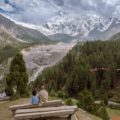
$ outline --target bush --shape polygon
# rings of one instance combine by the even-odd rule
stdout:
[[[5,92],[7,96],[13,96],[14,94],[13,88],[9,86],[6,86]]]
[[[52,89],[50,92],[50,96],[52,97],[56,97],[56,92]]]
[[[67,98],[66,105],[72,106],[70,105],[74,105],[74,103],[72,99],[70,97],[68,100]]]
[[[99,108],[98,112],[98,116],[102,118],[104,120],[109,120],[109,117],[107,112],[106,109],[105,105],[103,105],[103,106]]]
[[[102,97],[103,101],[106,106],[108,105],[108,97],[107,93],[104,93]]]
[[[67,96],[65,92],[63,91],[58,91],[57,96],[57,97],[62,98],[66,98]]]

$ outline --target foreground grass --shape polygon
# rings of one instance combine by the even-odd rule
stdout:
[[[12,113],[9,109],[9,106],[17,104],[21,104],[26,103],[30,100],[27,98],[23,98],[25,99],[20,99],[12,101],[8,101],[0,102],[0,120],[13,120],[12,117]]]
[[[120,116],[120,110],[118,110],[107,108],[107,112],[108,112],[110,118],[116,116]]]
[[[12,101],[8,101],[0,102],[0,120],[13,120],[13,116],[10,110],[9,111],[9,106],[17,104],[22,104],[27,103],[31,100],[28,98],[21,98],[23,99],[19,99]],[[93,115],[92,115],[85,111],[81,109],[79,109],[76,113],[76,115],[78,119],[79,120],[103,120],[99,118]],[[110,117],[119,116],[120,114],[120,110],[115,110],[108,108],[107,109],[108,113]],[[54,97],[49,97],[49,100],[53,100],[57,98]]]
[[[91,114],[87,112],[82,109],[79,109],[76,113],[76,115],[78,119],[79,120],[102,120],[102,119]]]

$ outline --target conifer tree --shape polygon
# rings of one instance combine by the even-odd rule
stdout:
[[[95,108],[94,99],[90,91],[86,90],[82,91],[84,92],[80,92],[79,97],[79,101],[78,106],[82,108],[87,111],[92,112],[90,113],[94,113]]]
[[[28,93],[28,84],[27,86],[28,82],[28,76],[24,60],[22,54],[17,54],[12,61],[10,67],[10,73],[7,75],[6,80],[6,94],[9,96],[15,95],[24,96],[28,95],[29,91]]]

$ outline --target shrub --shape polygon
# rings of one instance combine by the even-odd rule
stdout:
[[[5,92],[7,96],[13,96],[14,94],[13,88],[9,86],[6,86]]]
[[[68,100],[67,98],[66,105],[72,106],[70,105],[74,105],[74,103],[72,99],[70,97]]]
[[[57,97],[62,98],[66,98],[67,95],[66,94],[64,91],[58,91],[57,96]]]
[[[52,89],[50,92],[50,96],[53,97],[57,96],[56,95],[56,92]]]
[[[98,111],[98,116],[102,118],[104,120],[109,120],[109,117],[107,112],[106,109],[105,105],[104,105],[100,107]]]

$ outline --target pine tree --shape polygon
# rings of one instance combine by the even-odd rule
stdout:
[[[90,91],[86,90],[82,91],[84,92],[80,92],[79,97],[79,101],[78,106],[82,108],[87,111],[91,112],[92,113],[96,112],[94,111],[95,109],[94,99]]]
[[[97,88],[96,83],[96,79],[92,77],[93,81],[92,79],[91,88],[91,92],[92,92],[94,96],[96,96],[96,92]]]
[[[28,84],[27,86],[28,82],[28,76],[24,60],[22,54],[17,54],[14,58],[11,63],[10,69],[10,73],[7,75],[6,80],[6,94],[10,96],[15,95],[25,96],[29,94],[28,89]]]

